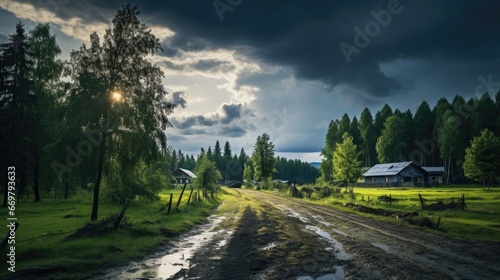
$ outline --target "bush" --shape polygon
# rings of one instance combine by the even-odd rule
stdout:
[[[303,195],[306,195],[306,197],[311,198],[311,193],[312,195],[313,191],[311,188],[306,187],[302,187],[301,191]]]
[[[289,192],[292,197],[299,198],[303,198],[303,194],[302,193],[296,186],[293,186],[291,187]]]
[[[317,192],[320,198],[323,198],[330,197],[334,192],[335,194],[335,190],[327,186],[323,186],[325,187],[316,187],[314,188],[318,188]]]
[[[288,187],[288,185],[284,183],[276,181],[272,181],[274,182],[271,182],[271,186],[273,189],[277,189],[278,190],[281,192],[286,191]]]

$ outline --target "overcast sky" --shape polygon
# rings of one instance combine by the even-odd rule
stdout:
[[[421,0],[345,1],[166,0],[162,1],[139,1],[140,19],[151,27],[155,35],[160,38],[164,50],[152,59],[165,71],[164,85],[170,93],[169,99],[179,105],[170,118],[175,127],[166,130],[169,145],[186,153],[199,153],[200,147],[213,146],[216,140],[230,142],[235,154],[243,147],[251,153],[257,136],[265,132],[269,134],[278,154],[309,161],[319,161],[327,125],[330,120],[339,118],[345,113],[358,117],[364,107],[368,107],[374,115],[386,102],[394,109],[415,111],[422,100],[427,100],[432,107],[441,96],[451,98],[457,94],[467,97],[498,90],[500,86],[500,32],[500,1],[444,1]],[[49,22],[63,51],[63,59],[68,58],[70,51],[89,41],[92,31],[102,35],[119,7],[132,1],[51,0],[21,1],[1,0],[0,5],[0,42],[5,42],[14,31],[16,21],[21,21],[30,29],[38,22]]]

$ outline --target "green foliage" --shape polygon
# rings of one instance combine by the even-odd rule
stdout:
[[[296,186],[293,186],[289,188],[289,193],[292,197],[299,198],[303,198],[303,194],[302,193]]]
[[[363,143],[362,147],[362,151],[365,156],[364,162],[364,166],[372,166],[372,163],[375,163],[376,158],[375,155],[375,147],[376,139],[375,132],[373,124],[373,118],[369,109],[365,108],[362,112],[360,118],[358,129]]]
[[[325,144],[321,151],[321,155],[323,156],[320,167],[320,176],[318,179],[318,183],[323,184],[328,184],[333,182],[332,172],[331,171],[333,168],[333,153],[335,150],[336,146],[340,139],[338,136],[339,128],[339,120],[334,121],[332,120],[329,125],[327,131],[325,138]]]
[[[276,164],[276,170],[277,172],[273,174],[273,179],[288,180],[292,180],[297,181],[301,183],[314,183],[319,176],[319,170],[308,163],[297,159],[293,160],[282,157],[277,157]]]
[[[245,184],[248,186],[250,185],[253,177],[253,169],[251,165],[249,164],[245,164],[244,166],[244,170],[243,177],[246,182]]]
[[[429,104],[425,101],[422,101],[417,110],[414,117],[414,135],[416,140],[418,140],[418,143],[423,143],[423,141],[431,139],[435,121],[435,118],[431,111]],[[428,165],[426,164],[432,162],[431,153],[420,148],[420,163],[423,167]]]
[[[381,135],[386,123],[387,119],[393,115],[393,112],[391,107],[387,104],[385,104],[380,111],[379,111],[375,114],[374,123],[374,129],[376,137],[374,138],[378,139]]]
[[[377,139],[376,148],[378,159],[381,163],[393,162],[405,160],[403,155],[406,144],[404,141],[404,124],[402,119],[398,115],[388,117],[386,121],[381,136]]]
[[[34,149],[33,166],[33,177],[34,201],[40,201],[40,192],[39,185],[49,185],[54,181],[52,177],[55,175],[50,168],[50,161],[53,157],[44,149],[57,139],[57,134],[64,130],[63,123],[56,117],[59,110],[57,98],[62,86],[60,80],[63,69],[63,65],[61,61],[55,58],[62,53],[56,41],[55,35],[50,34],[50,24],[38,24],[34,29],[29,32],[28,42],[31,58],[33,64],[30,69],[29,74],[33,83],[31,88],[37,99],[37,106],[33,108],[33,113],[35,117]]]
[[[344,133],[343,137],[343,142],[338,145],[333,155],[334,160],[332,165],[334,165],[333,170],[335,177],[335,181],[343,183],[347,186],[349,183],[353,183],[357,181],[361,175],[361,161],[358,160],[359,153],[357,150],[357,146],[353,143],[353,139],[348,133]]]
[[[196,167],[194,172],[198,178],[195,178],[193,182],[193,186],[199,189],[207,190],[211,192],[216,192],[219,187],[218,181],[223,178],[222,177],[214,162],[210,161],[206,156],[199,158],[196,164]]]
[[[480,136],[474,138],[471,142],[471,146],[466,149],[465,161],[463,165],[465,176],[490,184],[494,179],[496,177],[500,176],[500,138],[494,135],[494,133],[487,129],[482,131]]]
[[[264,133],[264,134],[258,137],[254,147],[252,158],[254,170],[254,178],[259,181],[267,182],[272,178],[272,174],[276,171],[276,159],[274,156],[274,144],[270,140],[269,134]]]
[[[442,126],[438,130],[438,144],[440,152],[441,157],[448,160],[446,164],[448,169],[448,178],[452,177],[454,163],[461,165],[463,158],[464,151],[462,135],[459,128],[461,123],[458,117],[449,109],[443,114],[441,118],[441,122]],[[453,161],[454,158],[458,160]]]

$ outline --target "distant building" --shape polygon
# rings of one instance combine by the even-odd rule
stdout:
[[[178,168],[171,173],[175,178],[176,182],[175,183],[177,184],[192,183],[192,180],[198,177],[191,171],[186,169]]]
[[[444,167],[440,166],[442,167],[422,167],[427,173],[428,177],[428,181],[427,182],[433,185],[443,184],[445,179],[445,171]]]
[[[299,184],[299,182],[295,180],[283,180],[275,179],[277,180],[273,180],[273,182],[281,183],[283,184],[287,184],[289,186],[298,186]]]
[[[424,186],[427,178],[427,171],[413,162],[398,162],[396,163],[390,163],[378,164],[369,169],[368,171],[363,174],[365,185],[374,185],[397,186]]]

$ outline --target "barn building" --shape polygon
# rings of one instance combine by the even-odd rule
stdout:
[[[180,168],[178,168],[171,173],[175,178],[175,184],[192,183],[193,178],[194,179],[198,177],[194,174],[194,173],[189,170]]]
[[[424,186],[427,179],[427,171],[413,162],[404,162],[390,163],[378,164],[369,169],[368,171],[363,174],[365,185],[397,186]]]

